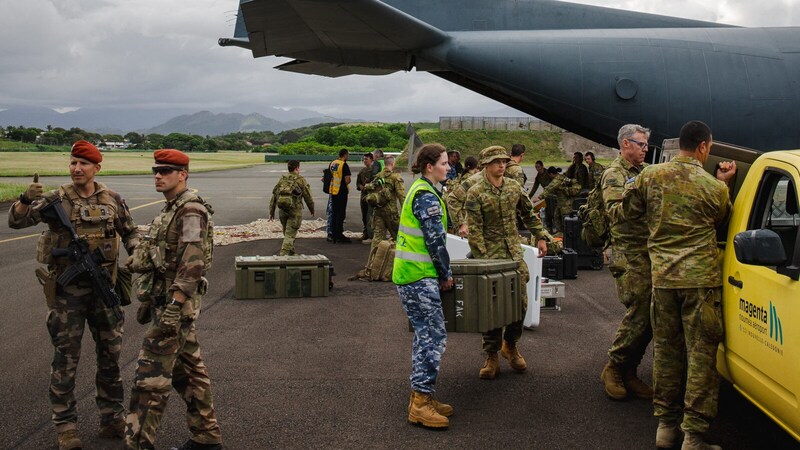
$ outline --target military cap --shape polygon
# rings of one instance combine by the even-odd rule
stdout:
[[[163,165],[167,165],[183,169],[189,165],[189,156],[179,150],[173,149],[162,149],[154,151],[153,156],[156,164]]]
[[[494,160],[499,159],[505,159],[506,161],[511,160],[507,153],[504,147],[500,146],[491,146],[482,150],[479,154],[480,161],[481,165],[486,165]]]
[[[71,156],[84,159],[96,164],[100,163],[103,158],[101,153],[96,146],[89,142],[84,140],[79,140],[72,145],[71,152]]]

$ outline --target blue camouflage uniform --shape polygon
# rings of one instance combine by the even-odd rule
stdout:
[[[439,278],[426,278],[407,284],[397,286],[399,296],[415,332],[412,345],[412,372],[410,378],[412,390],[423,393],[433,394],[440,367],[441,357],[445,350],[447,336],[441,302],[439,282],[452,277],[449,254],[446,249],[446,234],[442,221],[443,215],[447,212],[442,210],[439,200],[433,193],[418,190],[412,202],[412,212],[420,222],[424,241]]]

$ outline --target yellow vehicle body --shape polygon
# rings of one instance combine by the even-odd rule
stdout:
[[[739,178],[736,183],[737,190],[732,213],[728,228],[723,267],[723,310],[725,338],[719,349],[717,364],[719,372],[741,393],[795,438],[800,441],[800,280],[800,215],[798,211],[798,188],[800,184],[800,151],[767,152],[758,157],[749,168],[744,179]],[[786,257],[785,262],[774,265],[741,262],[736,253],[741,251],[741,235],[737,241],[736,235],[748,230],[771,230],[778,235]]]

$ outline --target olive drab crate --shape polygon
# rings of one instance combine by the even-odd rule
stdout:
[[[328,296],[331,285],[331,262],[325,255],[295,255],[293,256],[236,256],[235,261],[235,298],[240,299],[254,299],[296,297],[321,297]]]
[[[447,332],[485,332],[524,319],[521,292],[523,288],[517,262],[510,260],[482,259],[461,259],[451,261],[454,283],[453,289],[442,293],[442,304]]]

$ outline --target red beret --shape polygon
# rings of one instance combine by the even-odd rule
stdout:
[[[103,159],[101,152],[90,142],[83,140],[79,140],[72,145],[71,152],[71,156],[84,159],[96,164],[101,162]]]
[[[189,166],[189,157],[184,153],[179,150],[173,149],[162,149],[160,150],[156,150],[153,154],[156,164],[164,164],[178,166]]]

